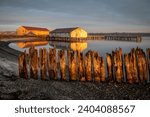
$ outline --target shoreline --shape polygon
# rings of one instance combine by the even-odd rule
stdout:
[[[0,41],[0,75],[5,77],[9,77],[9,78],[13,76],[16,77],[18,77],[18,57],[20,53],[19,51],[13,49],[8,46],[10,42],[6,42]]]
[[[112,100],[117,100],[115,99],[124,100],[135,100],[139,99],[141,100],[145,99],[150,99],[150,84],[145,84],[147,85],[141,84],[131,84],[133,85],[121,83],[123,84],[120,84],[111,82],[109,83],[99,83],[99,84],[92,82],[84,82],[72,81],[68,82],[64,81],[57,81],[51,80],[47,81],[37,80],[30,79],[26,80],[18,77],[18,62],[17,64],[19,54],[20,52],[9,47],[8,46],[9,42],[0,42],[0,99],[24,99],[32,99],[30,100],[44,99],[57,100],[55,99],[62,100],[82,100],[80,99],[87,100],[105,100],[103,99]]]

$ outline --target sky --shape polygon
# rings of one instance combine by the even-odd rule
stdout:
[[[86,31],[98,33],[99,32],[150,32],[150,0],[0,0],[0,31],[11,31],[16,30],[19,26],[23,25],[30,26],[45,27],[51,30],[58,28],[79,27],[83,27]]]

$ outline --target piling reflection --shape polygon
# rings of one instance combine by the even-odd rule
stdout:
[[[83,52],[87,47],[87,42],[54,42],[50,41],[49,44],[49,45],[57,48],[58,49],[62,49],[66,50],[70,49],[74,51],[78,51]]]
[[[34,46],[43,46],[48,44],[48,41],[36,41],[32,42],[19,42],[17,43],[18,47],[23,48],[28,48]]]

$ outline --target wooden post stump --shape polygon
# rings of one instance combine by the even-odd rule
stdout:
[[[30,73],[30,78],[37,79],[38,79],[38,53],[36,49],[32,48],[30,48],[29,51],[29,55],[30,59],[29,59]]]
[[[149,73],[149,77],[150,75],[150,48],[148,48],[147,51],[147,61]]]
[[[59,64],[60,68],[61,80],[66,80],[66,64],[65,55],[65,51],[63,50],[59,50],[58,52]]]
[[[100,61],[101,59],[100,66],[100,77],[102,82],[105,82],[106,80],[106,76],[105,65],[104,60],[101,56]]]
[[[133,49],[131,50],[130,61],[130,65],[132,66],[130,70],[131,70],[132,78],[134,83],[138,83],[138,79],[137,66],[136,54],[135,49]]]
[[[40,47],[40,65],[41,79],[43,80],[47,80],[47,66],[46,68],[47,64],[47,52],[45,48],[41,49]]]
[[[29,49],[29,59],[31,54],[31,57],[35,49],[34,45],[33,47],[32,45]]]
[[[130,55],[128,54],[124,54],[125,68],[125,73],[127,81],[129,84],[132,84],[133,82],[131,70],[132,70],[131,64],[132,64],[130,61]]]
[[[115,81],[117,80],[116,76],[117,66],[117,57],[116,52],[113,51],[112,53],[113,57],[113,69],[114,73]]]
[[[85,81],[85,72],[84,59],[83,53],[81,53],[78,51],[77,52],[78,67],[78,71],[79,81]]]
[[[93,56],[95,57],[93,57],[94,71],[94,81],[96,82],[100,82],[101,78],[100,77],[100,64],[101,60],[99,55],[98,52],[92,52],[94,53]]]
[[[77,80],[76,73],[76,63],[77,65],[76,60],[76,55],[74,51],[72,53],[69,49],[67,52],[69,64],[69,74],[70,80],[75,81]]]
[[[31,65],[30,60],[31,62],[31,57],[35,49],[34,45],[33,47],[32,45],[29,49],[28,60],[29,67],[31,68],[30,63]],[[31,73],[30,74],[31,76]]]
[[[119,48],[119,57],[120,65],[121,75],[121,79],[123,82],[124,78],[123,65],[123,57],[122,48]]]
[[[111,54],[106,53],[106,58],[107,68],[108,76],[108,80],[111,81],[113,80],[113,69],[112,62],[112,58]]]
[[[140,50],[137,50],[137,58],[138,62],[137,60],[138,64],[138,72],[140,81],[143,82],[143,72],[142,63],[142,59],[141,55]]]
[[[144,51],[142,50],[143,55],[142,56],[142,64],[144,77],[143,79],[145,80],[143,81],[147,83],[148,79],[148,72],[147,68],[146,55]]]
[[[147,80],[148,82],[148,76],[146,62],[146,56],[144,52],[142,52],[144,51],[138,48],[136,50],[137,57],[138,67],[139,78],[142,83],[146,82]]]
[[[85,56],[85,61],[84,59],[85,63],[85,72],[86,80],[88,81],[92,81],[92,64],[91,59],[92,61],[91,55],[91,51],[88,51]]]
[[[113,52],[113,60],[114,64],[113,68],[114,66],[115,80],[119,83],[121,83],[123,80],[123,69],[122,65],[123,67],[122,62],[122,56],[121,58],[122,54],[121,51],[115,50],[117,51]]]
[[[18,62],[19,60],[19,76],[22,78],[28,79],[27,65],[26,58],[27,60],[26,55],[26,51],[24,51],[24,52],[20,54],[19,58]]]
[[[49,73],[49,77],[50,79],[57,80],[57,67],[56,54],[56,48],[52,49],[50,47],[49,52],[49,59],[48,63],[49,61],[48,65],[49,71],[48,69]]]

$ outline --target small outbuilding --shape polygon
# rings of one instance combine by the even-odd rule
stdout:
[[[17,30],[17,35],[33,35],[38,36],[36,35],[40,36],[44,36],[49,35],[49,30],[46,28],[36,27],[24,26],[20,26]]]
[[[73,38],[87,38],[87,32],[83,29],[80,27],[76,27],[72,28],[62,28],[56,29],[50,32],[50,36],[53,37],[65,37],[70,38],[68,37]]]

